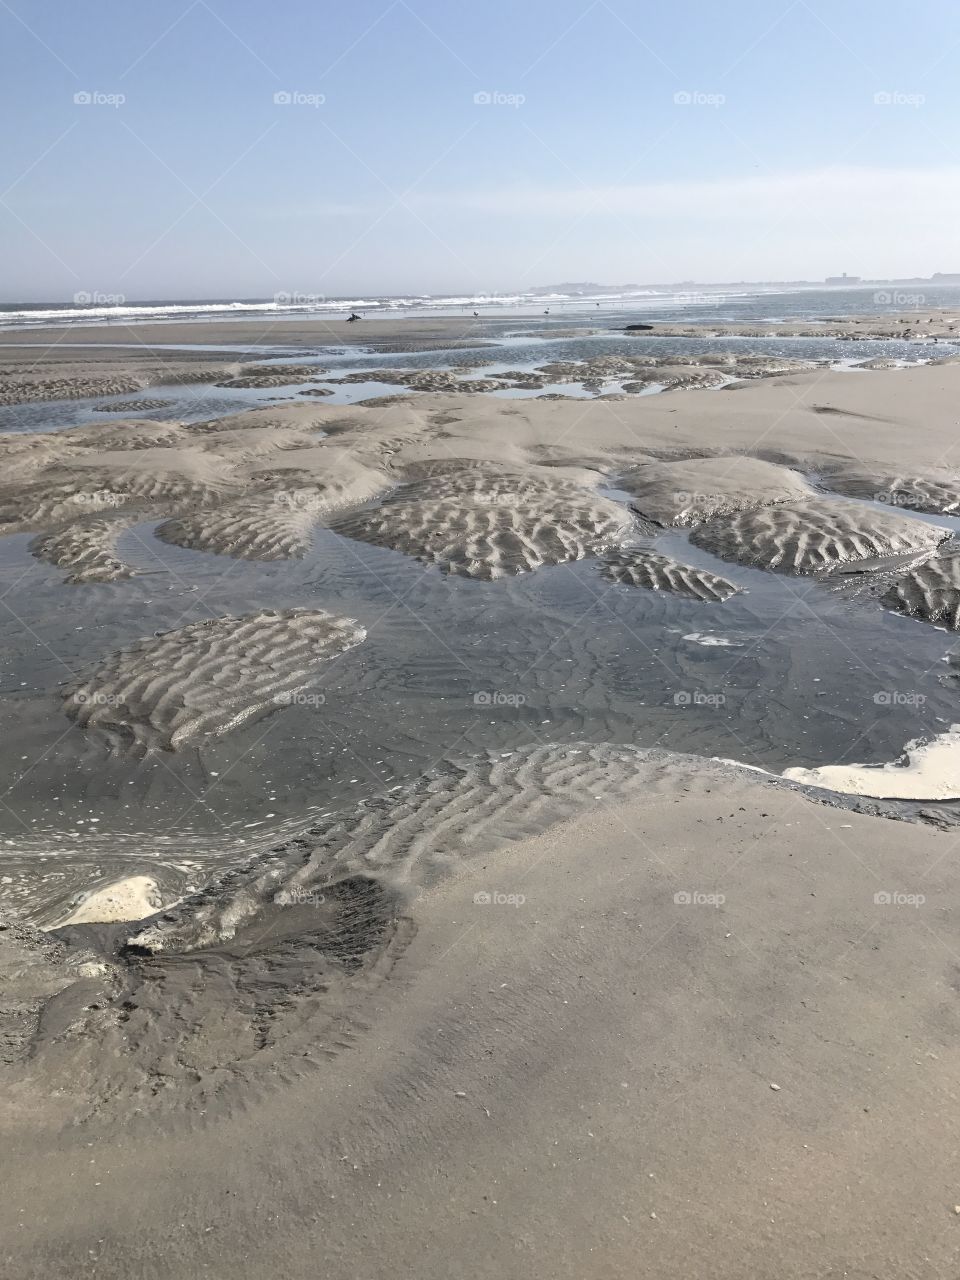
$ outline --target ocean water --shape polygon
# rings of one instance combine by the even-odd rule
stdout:
[[[905,312],[960,305],[960,285],[873,282],[855,287],[684,284],[673,287],[625,288],[623,292],[528,292],[439,295],[328,297],[320,294],[287,292],[261,299],[135,300],[116,294],[78,294],[73,301],[61,303],[0,302],[0,329],[24,330],[52,325],[241,320],[262,317],[293,318],[340,316],[356,311],[363,315],[388,314],[413,316],[435,315],[542,316],[547,309],[552,317],[618,317],[627,322],[649,320],[806,320],[820,317]]]

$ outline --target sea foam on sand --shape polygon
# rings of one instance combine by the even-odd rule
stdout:
[[[930,742],[923,743],[918,739],[908,742],[900,760],[882,765],[836,765],[809,769],[800,767],[787,768],[782,776],[792,781],[845,793],[880,799],[921,800],[947,800],[960,798],[960,724],[953,724],[949,730],[938,735]]]
[[[114,922],[141,920],[154,914],[162,905],[158,884],[151,876],[135,875],[114,882],[84,895],[71,913],[55,927],[71,924]]]

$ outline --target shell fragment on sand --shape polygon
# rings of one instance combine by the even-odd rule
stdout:
[[[303,608],[203,621],[142,641],[109,656],[89,678],[73,684],[64,693],[65,712],[83,729],[101,731],[115,750],[180,749],[208,735],[222,735],[258,716],[285,705],[317,676],[319,665],[361,643],[367,633],[353,620]]]
[[[845,499],[817,499],[796,503],[787,503],[717,519],[694,530],[690,538],[696,545],[727,560],[797,574],[828,573],[847,563],[910,555],[931,555],[951,531],[911,517]]]
[[[603,576],[617,583],[671,593],[706,601],[722,602],[741,590],[735,584],[696,566],[677,561],[668,556],[645,550],[625,548],[608,553],[604,558]]]

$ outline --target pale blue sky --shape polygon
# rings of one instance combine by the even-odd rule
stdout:
[[[655,0],[351,0],[350,4],[251,0],[0,0],[0,96],[7,125],[0,143],[0,296],[7,300],[66,300],[81,291],[149,298],[434,292],[498,292],[561,280],[640,281],[818,278],[841,271],[874,276],[960,270],[959,7],[956,1],[774,0]]]

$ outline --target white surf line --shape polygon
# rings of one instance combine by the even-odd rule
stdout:
[[[949,730],[939,734],[927,743],[917,738],[907,743],[903,754],[897,761],[878,765],[837,765],[814,768],[793,767],[784,770],[782,777],[792,781],[837,792],[879,799],[900,800],[931,800],[942,801],[960,798],[960,724],[953,724]]]

